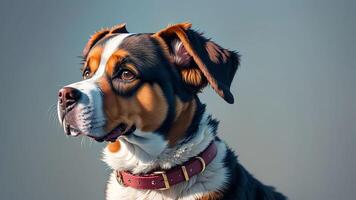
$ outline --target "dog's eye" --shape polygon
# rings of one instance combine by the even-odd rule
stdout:
[[[85,79],[89,78],[90,74],[90,73],[89,69],[85,69],[83,73],[83,79]]]
[[[114,90],[120,94],[128,94],[128,90],[129,91],[133,88],[138,85],[138,80],[140,79],[140,75],[135,71],[131,71],[131,69],[126,68],[122,68],[120,69],[119,69],[112,75],[111,82],[112,85]]]
[[[118,78],[124,81],[128,81],[132,80],[136,77],[135,74],[130,71],[125,69],[126,70],[123,70],[120,72],[118,77],[120,77]]]

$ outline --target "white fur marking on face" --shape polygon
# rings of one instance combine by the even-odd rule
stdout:
[[[107,62],[113,53],[114,53],[125,38],[133,34],[129,33],[131,34],[120,34],[108,40],[105,45],[103,53],[102,53],[100,62],[99,67],[95,74],[94,75],[91,79],[93,79],[95,80],[101,77],[105,72],[105,70]]]

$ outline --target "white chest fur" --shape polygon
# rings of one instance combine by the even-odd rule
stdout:
[[[120,138],[121,148],[118,152],[114,153],[110,152],[106,147],[104,150],[104,156],[103,161],[107,163],[113,170],[129,170],[135,173],[142,173],[150,171],[157,168],[168,169],[172,167],[183,163],[198,154],[205,149],[214,138],[212,131],[207,122],[207,117],[204,116],[199,126],[198,131],[195,136],[189,142],[175,148],[167,148],[167,145],[159,135],[148,133],[136,133],[133,136]],[[223,160],[226,153],[226,144],[220,141],[215,141],[218,150],[215,159],[206,167],[205,171],[191,178],[188,182],[184,182],[173,186],[168,190],[161,191],[157,190],[140,190],[120,185],[117,181],[114,173],[111,174],[107,185],[106,200],[123,200],[121,199],[134,200],[143,199],[148,200],[152,199],[157,200],[180,199],[181,200],[192,200],[201,198],[204,194],[222,189],[226,183],[228,174],[223,165]]]

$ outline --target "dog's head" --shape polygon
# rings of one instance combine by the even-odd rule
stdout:
[[[183,23],[170,26],[156,33],[134,34],[128,33],[123,23],[112,28],[100,30],[90,38],[83,51],[84,64],[82,68],[83,80],[66,86],[59,90],[58,109],[59,119],[67,134],[75,136],[81,134],[86,135],[100,141],[112,141],[117,139],[120,135],[132,133],[136,128],[144,132],[163,134],[164,138],[168,140],[177,140],[191,121],[196,105],[197,94],[208,84],[223,98],[229,103],[234,103],[234,98],[230,91],[230,86],[239,64],[239,58],[238,54],[223,48],[191,29],[191,24]],[[175,125],[179,120],[181,124]]]

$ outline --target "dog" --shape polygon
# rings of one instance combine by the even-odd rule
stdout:
[[[67,85],[58,91],[58,116],[66,134],[72,136],[85,135],[99,142],[108,142],[103,153],[103,159],[113,171],[107,185],[106,200],[137,199],[162,199],[201,200],[234,199],[244,200],[255,199],[281,200],[287,198],[272,187],[262,184],[238,163],[237,156],[217,135],[218,121],[206,112],[206,107],[196,95],[208,85],[229,104],[234,103],[234,98],[230,90],[230,86],[240,63],[240,55],[236,52],[223,48],[200,33],[192,29],[190,23],[182,23],[169,26],[155,33],[129,33],[124,23],[100,30],[91,36],[83,51],[82,81]]]

